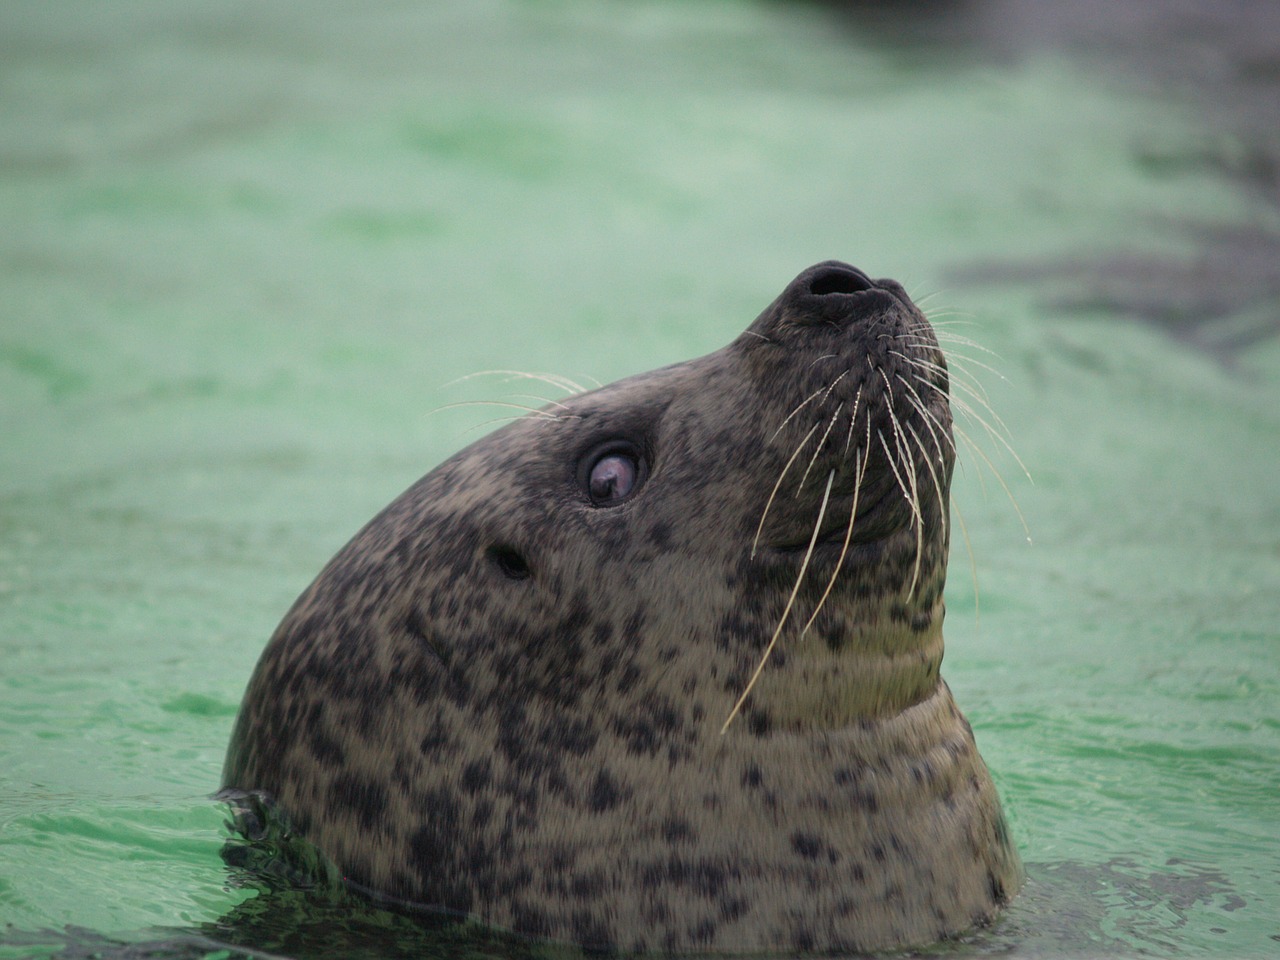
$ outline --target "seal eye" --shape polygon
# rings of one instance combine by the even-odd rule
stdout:
[[[624,452],[609,452],[598,458],[590,469],[588,477],[588,493],[593,503],[599,506],[613,505],[625,499],[634,490],[639,472],[639,467],[635,458]]]
[[[648,471],[648,459],[642,442],[616,436],[586,449],[577,459],[576,482],[579,492],[595,507],[615,507],[634,497],[646,482]]]

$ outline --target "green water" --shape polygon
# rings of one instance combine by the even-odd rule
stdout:
[[[974,557],[958,538],[949,586],[947,676],[993,770],[1031,879],[1000,925],[944,952],[1022,956],[1263,956],[1280,952],[1280,356],[1274,274],[1203,270],[1194,290],[1224,307],[1212,328],[1171,329],[1141,319],[1157,269],[1099,278],[1096,267],[1123,257],[1192,275],[1233,237],[1255,238],[1245,254],[1280,250],[1277,206],[1238,173],[1253,148],[1192,98],[1051,44],[1000,57],[901,43],[818,7],[736,3],[220,4],[60,1],[0,10],[0,924],[0,958],[84,950],[212,923],[251,894],[230,886],[219,856],[223,811],[209,801],[244,683],[272,627],[331,554],[384,503],[483,427],[493,411],[444,405],[516,391],[470,372],[511,367],[605,380],[703,353],[731,339],[803,266],[833,256],[902,281],[951,330],[975,340],[970,363],[1033,479],[975,423],[966,428],[1012,489],[1016,510],[977,454],[968,454],[954,493]]]

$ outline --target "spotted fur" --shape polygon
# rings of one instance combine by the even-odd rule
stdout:
[[[1020,884],[1020,869],[989,774],[939,672],[948,539],[947,496],[954,457],[946,366],[930,327],[899,286],[830,261],[803,272],[743,335],[718,352],[583,393],[509,424],[445,461],[379,514],[328,565],[280,624],[251,679],[226,760],[225,785],[267,794],[354,885],[388,897],[466,914],[532,936],[634,950],[869,950],[927,943],[987,921]],[[616,505],[596,505],[582,483],[592,453],[621,440],[644,460],[639,489]],[[756,669],[793,589],[797,608],[733,722],[721,730]],[[825,483],[831,519],[816,519]]]

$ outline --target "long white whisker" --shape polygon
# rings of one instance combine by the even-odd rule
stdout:
[[[914,472],[909,473],[911,480],[910,484],[905,480],[882,432],[876,431],[896,480],[912,513],[916,525],[917,549],[911,585],[907,595],[913,594],[920,567],[923,539],[923,519],[919,504],[914,492]],[[900,429],[896,422],[896,417],[890,417],[894,421],[895,437]],[[907,464],[903,463],[902,467],[905,472]]]
[[[945,328],[935,330],[935,335],[939,344],[975,349],[993,358],[1000,359],[999,353],[972,339]],[[944,348],[944,353],[950,356],[952,351]]]
[[[954,439],[950,436],[935,413],[931,412],[911,383],[900,375],[895,376],[907,390],[908,401],[921,416],[935,443],[935,448],[941,457],[943,449],[942,439],[946,439],[948,448],[955,452]]]
[[[849,431],[846,438],[845,453],[848,453],[851,447],[853,433],[855,429],[863,387],[859,384],[849,422]],[[869,418],[868,420],[868,429],[869,427]]]
[[[508,381],[515,379],[528,379],[540,381],[572,394],[586,392],[585,388],[566,377],[554,374],[528,372],[509,369],[495,369],[476,372],[464,375],[447,382],[442,386],[449,387],[482,376],[499,376]]]
[[[770,437],[771,442],[801,410],[808,404],[820,395],[824,393],[825,388],[820,388],[806,398],[797,406],[793,410],[782,422]]]
[[[567,405],[558,401],[538,395],[528,394],[510,394],[509,396],[514,399],[523,399],[532,400],[567,411],[572,410]]]
[[[921,453],[934,486],[940,508],[940,517],[944,536],[947,529],[947,516],[941,482],[931,457],[925,447],[923,440],[911,425],[907,424],[906,429],[913,439]]]
[[[991,460],[963,431],[958,431],[972,451],[985,462],[994,477],[1001,486],[1010,502],[1013,506],[1021,524],[1028,543],[1032,542],[1029,526],[1012,492]]]
[[[762,655],[760,660],[746,687],[723,724],[720,733],[724,734],[732,721],[740,711],[742,706],[756,683],[769,658],[786,623],[803,580],[819,536],[835,474],[833,469],[829,474],[818,516],[816,520],[808,547],[792,590],[778,624]]]
[[[951,401],[953,407],[959,409],[966,418],[979,424],[991,439],[1003,447],[1013,458],[1028,480],[1034,482],[1028,469],[1007,439],[1000,432],[996,430],[970,405],[962,399],[952,396]],[[1008,433],[1007,427],[997,417],[1000,427]]]
[[[827,427],[815,448],[814,452],[797,486],[796,496],[798,497],[811,470],[835,424],[844,404],[840,403],[828,423]]]
[[[840,554],[825,589],[808,620],[800,632],[801,638],[807,633],[823,608],[841,570],[849,548],[856,518],[859,495],[868,459],[863,459],[861,450],[855,453],[855,481],[849,518]]]
[[[448,409],[471,406],[493,406],[521,410],[538,418],[552,420],[564,419],[559,415],[549,412],[544,409],[517,403],[494,400],[473,400],[471,401],[455,401],[435,408],[432,413]]]
[[[773,502],[786,475],[805,445],[821,424],[816,422],[800,442],[780,473],[767,501],[764,509],[752,544],[751,557],[754,558],[756,553],[763,528]]]

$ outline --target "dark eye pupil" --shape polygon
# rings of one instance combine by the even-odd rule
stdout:
[[[626,497],[634,487],[637,471],[637,464],[631,457],[621,454],[610,454],[597,461],[591,470],[589,478],[589,495],[595,503],[609,503]]]

